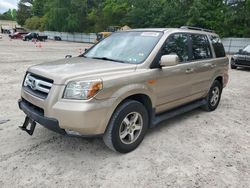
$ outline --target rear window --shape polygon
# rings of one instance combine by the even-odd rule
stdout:
[[[215,54],[217,58],[224,57],[226,56],[225,50],[221,40],[219,37],[215,36],[210,36],[210,39],[212,43],[215,53]]]

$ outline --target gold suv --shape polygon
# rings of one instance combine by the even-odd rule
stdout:
[[[33,66],[28,69],[23,82],[19,107],[27,116],[21,129],[32,135],[37,123],[51,130],[64,135],[93,136],[102,136],[105,143],[109,148],[122,153],[126,153],[135,149],[142,141],[148,128],[152,128],[160,122],[181,113],[200,107],[208,111],[212,111],[216,109],[220,101],[222,91],[228,81],[228,67],[229,61],[225,54],[224,48],[217,34],[212,31],[198,28],[183,27],[178,29],[174,28],[154,29],[138,29],[114,33],[98,43],[78,57],[65,59]]]

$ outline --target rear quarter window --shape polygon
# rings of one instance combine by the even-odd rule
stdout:
[[[216,58],[225,57],[226,55],[224,47],[220,38],[216,36],[210,36],[210,41],[211,39],[212,45],[213,47],[215,52]]]

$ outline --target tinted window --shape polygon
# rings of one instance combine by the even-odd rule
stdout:
[[[221,40],[216,36],[210,36],[210,39],[212,43],[215,53],[215,54],[217,58],[221,57],[225,57],[226,56],[225,52],[224,47]]]
[[[162,55],[174,54],[178,55],[180,62],[185,62],[189,60],[188,49],[188,38],[187,34],[172,34],[167,40],[165,44],[165,46],[163,46],[163,50]]]
[[[192,45],[192,55],[191,59],[193,60],[197,60],[211,58],[212,56],[208,39],[207,38],[205,35],[191,34],[190,37],[191,37]]]

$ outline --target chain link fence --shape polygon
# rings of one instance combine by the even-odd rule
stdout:
[[[45,35],[49,37],[47,38],[54,40],[54,36],[55,38],[56,36],[61,38],[61,40],[65,41],[76,42],[91,43],[95,43],[96,39],[96,33],[72,33],[62,32],[46,31],[42,32],[36,31],[32,31],[38,33],[40,34],[38,35]]]
[[[248,45],[250,45],[250,38],[223,38],[222,41],[225,48],[227,54],[233,54],[239,51],[239,49],[242,49]]]

